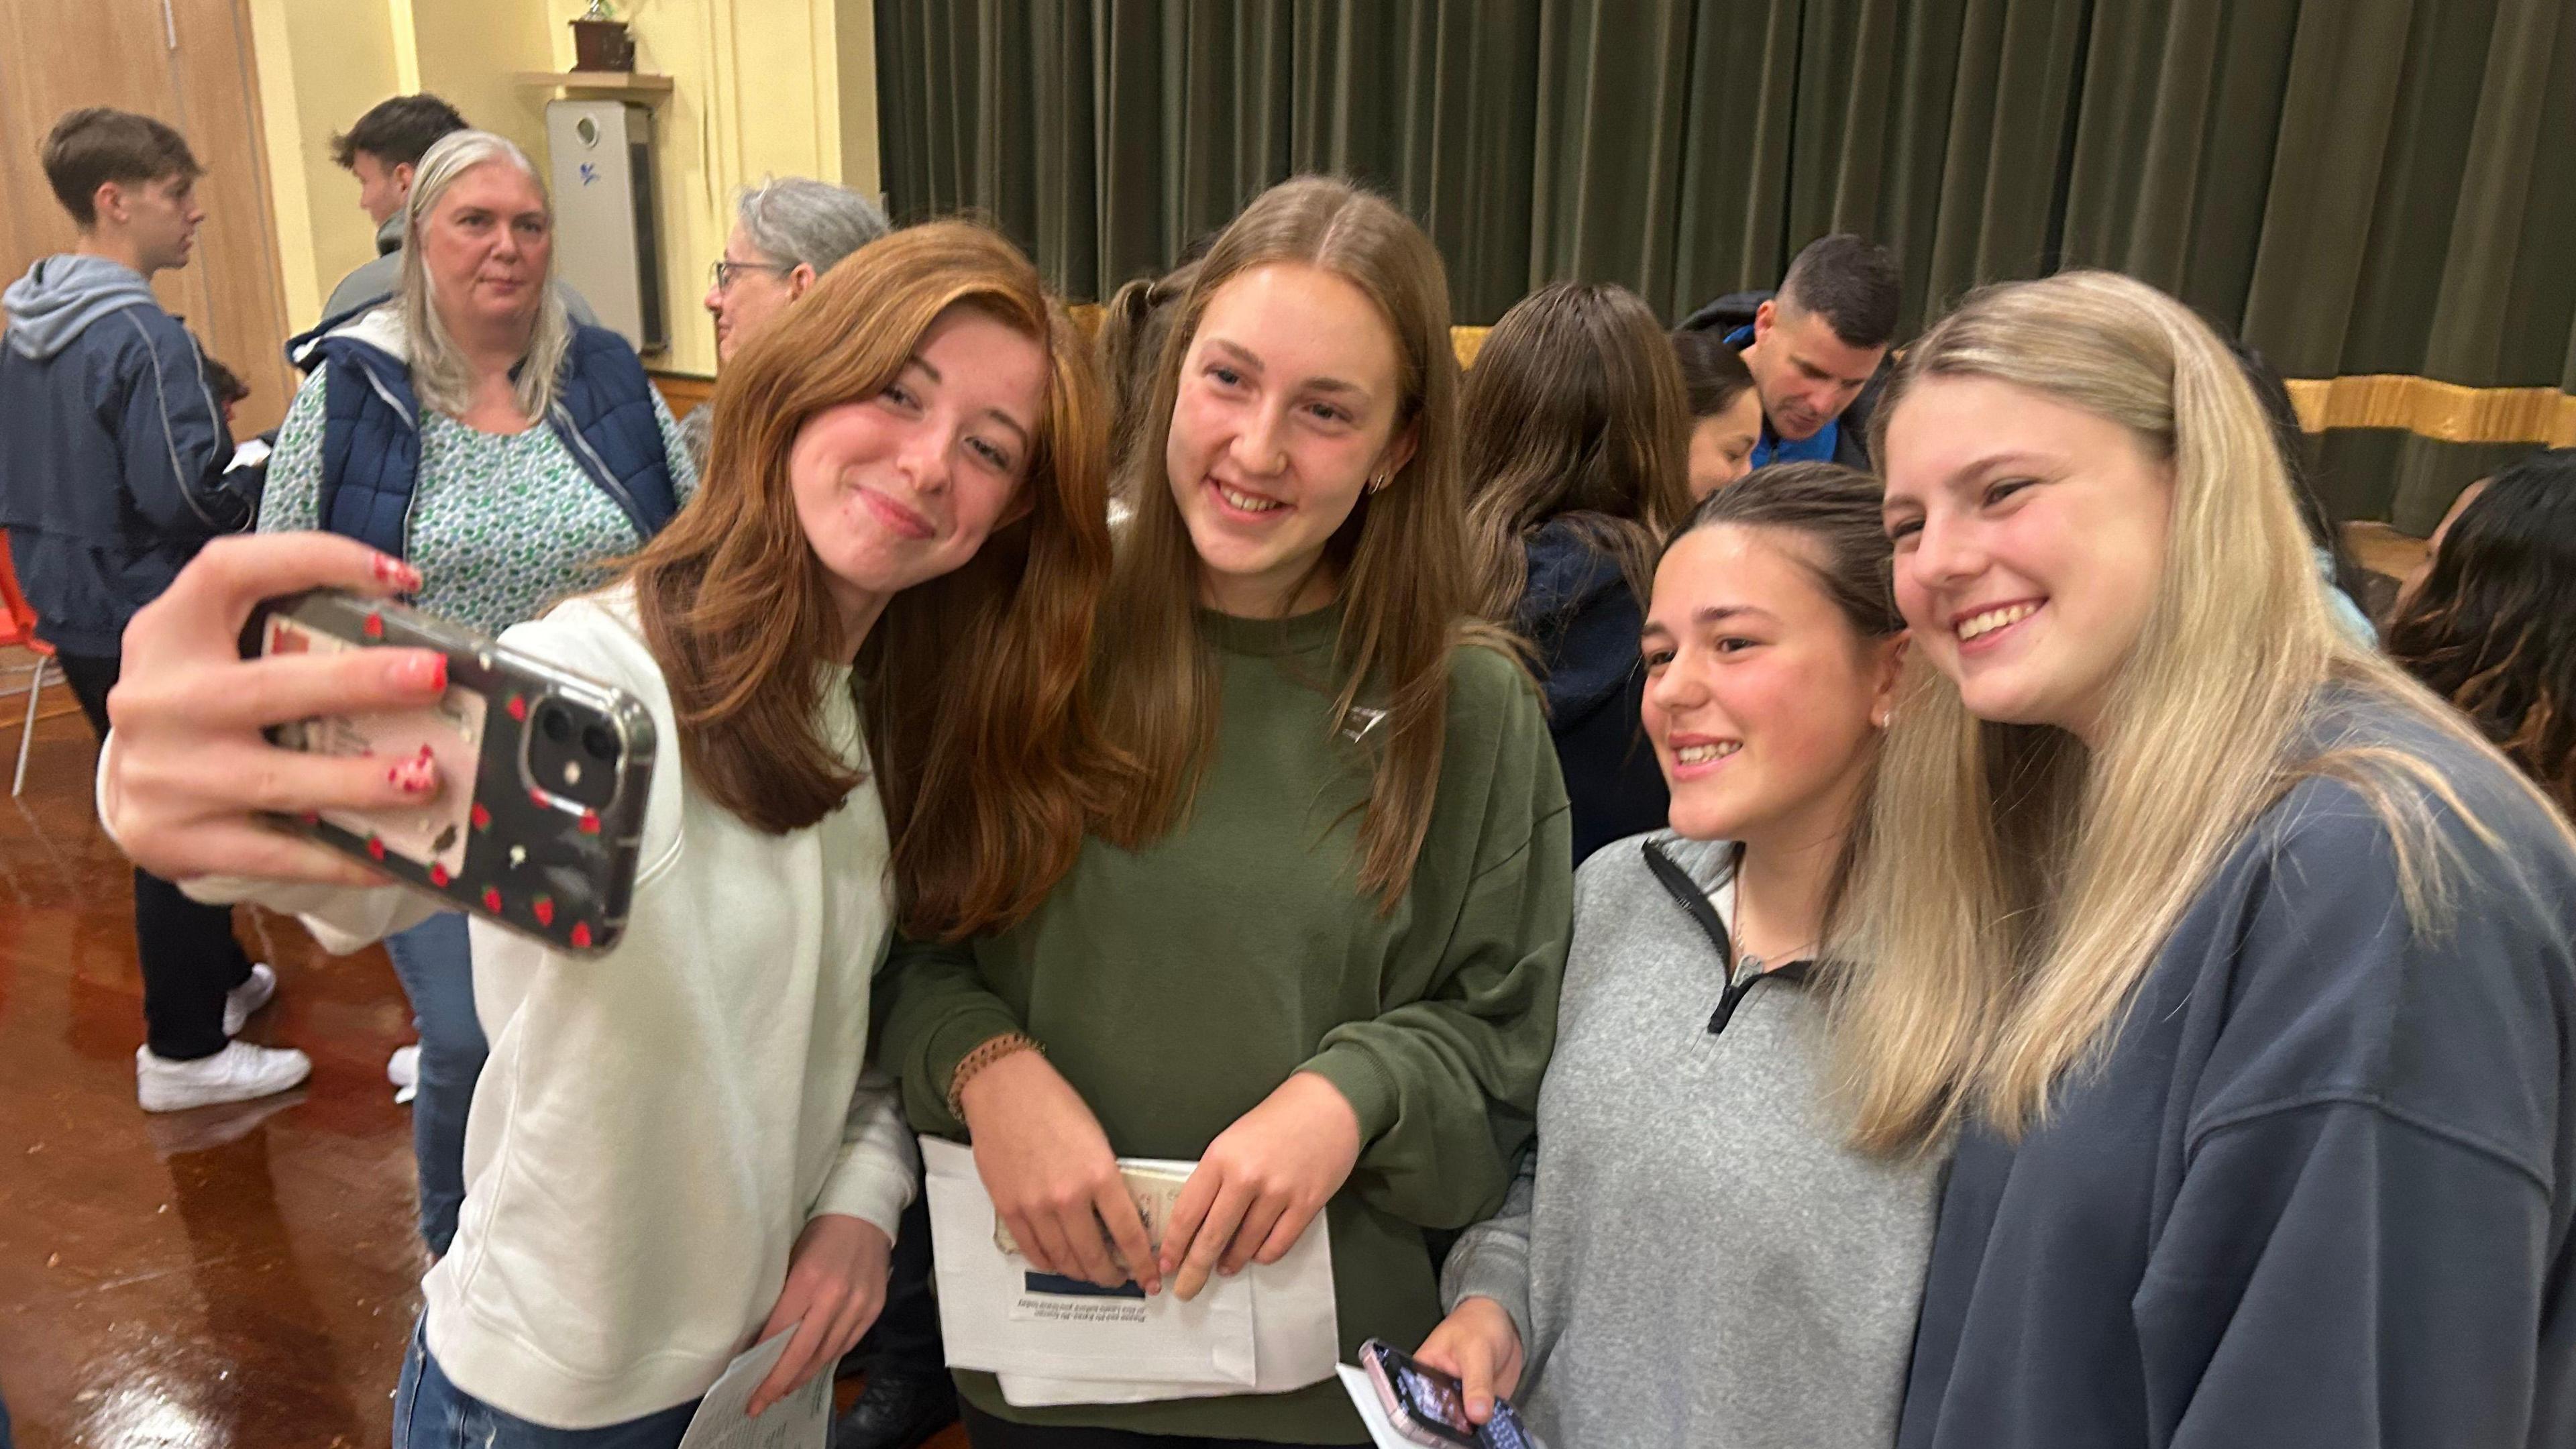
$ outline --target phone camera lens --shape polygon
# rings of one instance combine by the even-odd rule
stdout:
[[[565,711],[560,706],[548,705],[541,714],[539,722],[542,731],[548,740],[558,744],[566,742],[571,736],[573,726]]]
[[[618,741],[613,731],[603,724],[591,724],[582,731],[583,748],[594,758],[603,761],[613,760],[618,755]]]

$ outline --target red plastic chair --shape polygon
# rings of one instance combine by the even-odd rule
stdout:
[[[13,571],[6,531],[0,529],[0,646],[23,646],[37,656],[33,664],[12,666],[28,673],[27,702],[13,777],[12,796],[21,794],[41,696],[49,671],[57,682],[63,679],[58,665],[54,663],[55,650],[35,635],[37,616],[20,591]]]

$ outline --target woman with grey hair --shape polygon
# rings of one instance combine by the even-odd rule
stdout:
[[[552,283],[552,214],[543,181],[525,153],[501,136],[471,130],[449,133],[422,157],[407,204],[407,235],[396,302],[295,339],[289,353],[308,372],[278,435],[258,523],[260,531],[331,530],[411,562],[425,579],[415,603],[489,635],[538,615],[551,601],[597,582],[596,565],[636,550],[693,494],[697,476],[671,417],[629,346],[613,332],[571,322]],[[464,916],[446,912],[385,942],[421,1030],[414,1117],[422,1234],[434,1256],[447,1250],[462,1199],[466,1115],[487,1048],[475,1015]]]
[[[871,201],[846,188],[808,177],[769,178],[736,194],[736,218],[721,257],[712,265],[711,284],[702,302],[714,319],[719,365],[729,361],[739,349],[843,257],[890,231],[888,220]],[[694,461],[703,468],[711,406],[702,403],[682,420],[681,433]]]

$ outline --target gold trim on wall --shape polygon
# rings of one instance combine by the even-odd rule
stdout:
[[[2576,447],[2576,396],[2546,387],[2475,388],[2411,375],[2361,375],[2324,379],[2291,379],[2286,384],[2305,431],[2315,433],[2344,428],[2401,429],[2435,440],[2457,443],[2529,443]]]

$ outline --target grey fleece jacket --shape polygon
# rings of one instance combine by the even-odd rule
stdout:
[[[1482,1295],[1504,1306],[1521,1332],[1527,1363],[1514,1403],[1553,1448],[1885,1449],[1893,1440],[1934,1222],[1938,1161],[1878,1162],[1847,1150],[1820,1094],[1822,1004],[1805,974],[1782,969],[1730,994],[1726,957],[1645,859],[1650,847],[1679,865],[1724,920],[1732,917],[1732,844],[1684,840],[1667,830],[1606,845],[1577,871],[1574,925],[1555,1052],[1538,1099],[1537,1137],[1501,1214],[1466,1233],[1444,1271],[1444,1304]]]

